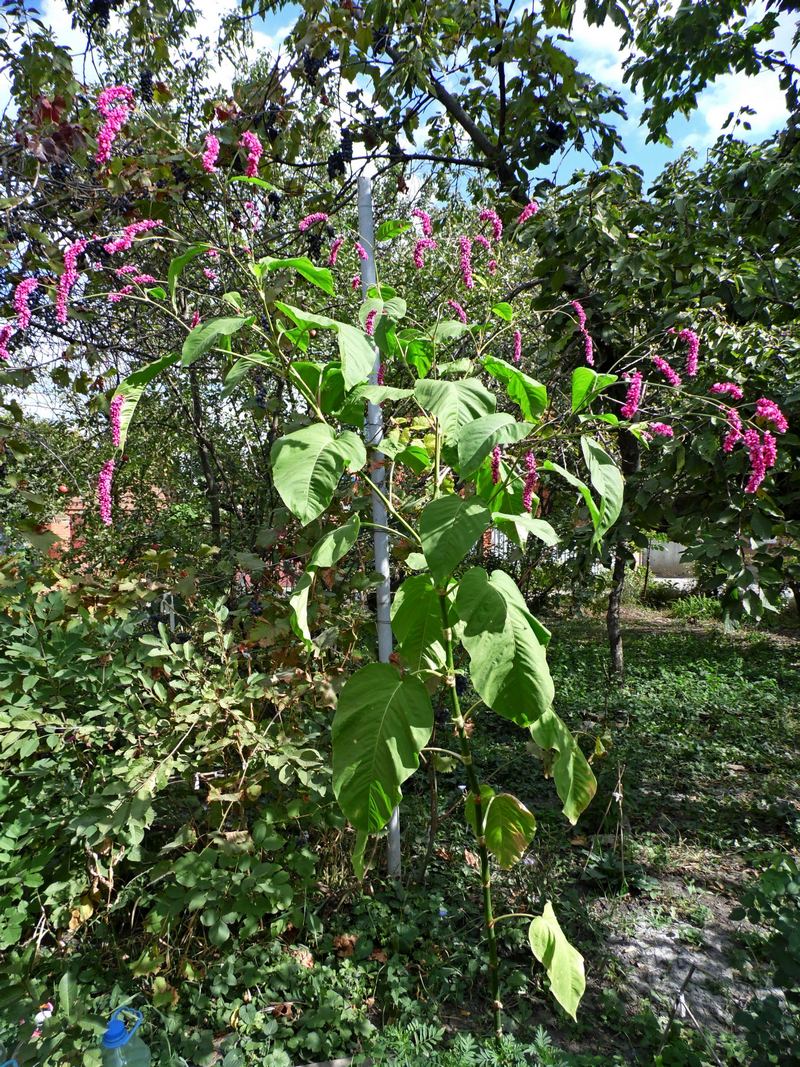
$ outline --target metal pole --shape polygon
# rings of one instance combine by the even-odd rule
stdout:
[[[376,527],[374,531],[374,555],[375,569],[382,579],[376,590],[378,654],[379,661],[388,664],[392,650],[390,573],[389,568],[389,535],[384,531],[388,526],[388,517],[385,505],[377,493],[372,492],[372,519]],[[369,257],[361,264],[362,294],[366,300],[368,289],[376,283],[372,194],[370,178],[358,176],[358,206],[359,240]],[[364,432],[365,443],[373,449],[370,475],[375,485],[382,490],[385,477],[382,453],[376,449],[383,439],[383,418],[380,404],[368,402],[367,415]],[[388,826],[388,849],[387,864],[389,877],[399,878],[401,874],[401,853],[399,809],[395,807]],[[377,384],[380,356],[376,348],[374,365],[370,377],[370,384]]]

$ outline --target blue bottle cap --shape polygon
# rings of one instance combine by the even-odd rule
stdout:
[[[141,1024],[143,1018],[142,1013],[135,1009],[126,1007],[118,1009],[111,1015],[101,1041],[102,1047],[111,1049],[125,1046]],[[128,1030],[121,1016],[124,1011],[136,1016],[136,1021],[133,1027]]]

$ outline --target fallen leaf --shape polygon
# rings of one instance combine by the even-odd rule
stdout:
[[[474,869],[478,869],[480,865],[480,861],[478,856],[465,848],[464,853],[464,859],[468,866],[472,867]]]
[[[340,958],[352,957],[358,939],[357,935],[341,934],[333,938],[333,946]]]

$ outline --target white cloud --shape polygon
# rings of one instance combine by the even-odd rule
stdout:
[[[753,77],[742,74],[723,75],[700,96],[694,122],[698,125],[682,142],[683,147],[703,148],[713,143],[722,131],[722,127],[731,112],[736,113],[743,106],[752,107],[756,113],[742,117],[752,125],[749,131],[738,129],[736,133],[749,139],[758,140],[766,137],[785,123],[787,116],[784,94],[779,85],[777,73],[764,71]]]

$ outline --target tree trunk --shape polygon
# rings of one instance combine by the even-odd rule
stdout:
[[[620,616],[625,577],[626,562],[623,545],[616,545],[612,575],[612,584],[608,602],[607,617],[607,627],[610,655],[610,672],[612,677],[617,677],[621,680],[624,674],[624,656]]]
[[[216,547],[221,545],[221,528],[220,491],[203,433],[203,413],[198,380],[194,365],[190,370],[190,387],[196,446],[206,487],[206,495],[209,502],[212,542]]]

